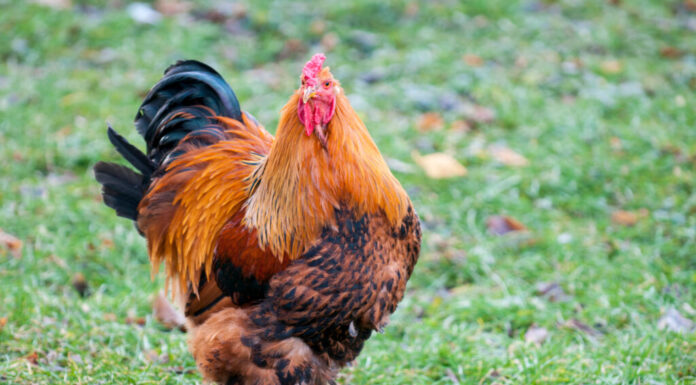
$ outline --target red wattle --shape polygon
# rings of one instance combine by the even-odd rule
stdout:
[[[307,103],[300,101],[298,107],[298,117],[301,122],[305,127],[305,132],[307,136],[311,136],[314,130],[315,124],[313,123],[313,119],[311,108]]]

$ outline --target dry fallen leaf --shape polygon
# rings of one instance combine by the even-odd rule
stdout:
[[[0,228],[0,246],[4,247],[4,248],[8,249],[13,257],[17,258],[21,257],[22,241],[10,234],[4,232]]]
[[[428,177],[435,179],[451,178],[465,176],[468,170],[450,155],[443,153],[433,153],[425,155],[421,155],[413,151],[412,156],[414,160],[425,172]]]
[[[665,46],[667,47],[662,47],[659,52],[661,56],[667,58],[672,59],[676,59],[680,58],[684,55],[683,51],[675,47],[671,46]]]
[[[277,55],[277,58],[280,60],[291,58],[298,57],[305,54],[308,50],[308,48],[303,41],[299,39],[292,38],[287,40],[286,40],[282,49]]]
[[[7,323],[7,317],[0,317],[0,331],[2,330]]]
[[[473,54],[467,54],[463,55],[462,60],[468,65],[472,67],[479,67],[483,65],[483,60],[480,56]]]
[[[674,308],[669,308],[665,313],[658,321],[657,326],[659,330],[665,330],[677,332],[682,333],[688,332],[694,329],[694,322],[684,317]]]
[[[542,282],[536,285],[536,293],[537,295],[546,299],[550,302],[560,302],[567,301],[571,297],[566,294],[561,286],[556,282]]]
[[[146,322],[145,318],[144,317],[140,317],[130,316],[130,315],[126,317],[125,322],[127,324],[135,324],[139,326],[144,326]]]
[[[648,215],[647,209],[642,209],[637,212],[633,211],[618,210],[613,212],[611,215],[611,221],[616,224],[624,226],[632,226],[636,224],[639,220]]]
[[[23,357],[31,364],[34,365],[38,365],[38,355],[36,351],[34,351],[29,354]]]
[[[464,120],[456,120],[451,123],[450,128],[451,131],[459,132],[463,132],[465,133],[471,131],[471,126]]]
[[[560,326],[562,327],[579,331],[584,333],[592,337],[597,337],[601,335],[601,332],[578,320],[574,318],[565,322]]]
[[[510,232],[521,231],[525,231],[528,229],[522,223],[515,219],[507,216],[501,215],[495,215],[487,218],[486,223],[487,228],[489,232],[495,235],[503,235]]]
[[[160,363],[165,364],[169,362],[169,357],[167,353],[158,354],[155,350],[151,349],[144,352],[146,358],[148,362],[153,363]]]
[[[310,24],[309,28],[312,34],[316,36],[318,36],[322,35],[326,32],[327,26],[327,25],[326,21],[320,18],[318,19],[314,19]]]
[[[185,318],[183,314],[175,309],[171,303],[167,299],[163,292],[160,292],[155,298],[153,302],[153,309],[155,318],[168,329],[173,329],[177,328],[182,331],[186,331],[185,322]]]
[[[621,72],[623,68],[621,63],[617,60],[608,60],[601,63],[600,66],[601,71],[605,74],[616,74]]]
[[[113,240],[106,238],[102,238],[101,241],[101,245],[105,248],[110,249],[114,247],[114,243]]]
[[[67,9],[71,7],[72,7],[72,1],[70,0],[32,0],[32,2],[41,5],[56,9]]]
[[[185,370],[183,366],[174,366],[172,367],[166,367],[165,370],[172,372],[178,375],[195,373],[196,371],[195,370],[190,368]]]
[[[405,8],[404,11],[405,16],[412,17],[416,16],[418,14],[419,10],[419,6],[417,2],[413,1],[413,2],[408,3]]]
[[[444,121],[440,114],[433,112],[423,113],[420,118],[417,125],[418,130],[422,132],[426,132],[441,129],[444,125]]]
[[[548,338],[549,334],[548,330],[545,328],[537,326],[533,324],[529,328],[526,332],[524,338],[527,343],[533,343],[537,345],[540,345]]]
[[[467,119],[474,123],[481,124],[490,123],[494,121],[496,116],[495,111],[489,108],[483,106],[477,105],[472,105],[467,108],[464,112]]]
[[[337,34],[333,33],[334,32],[329,32],[323,36],[320,43],[324,51],[331,51],[339,44],[340,40]]]
[[[84,275],[81,273],[77,273],[73,276],[72,281],[72,285],[73,287],[78,293],[83,298],[88,294],[89,286]]]
[[[520,167],[528,165],[529,161],[525,157],[506,147],[500,146],[494,146],[489,149],[491,156],[499,162],[505,165],[509,166]]]
[[[157,0],[155,3],[155,9],[161,13],[169,16],[179,14],[187,13],[193,9],[193,4],[187,1],[175,0]]]
[[[613,151],[618,151],[622,150],[623,144],[622,146],[622,142],[620,138],[614,136],[610,138],[610,145]]]

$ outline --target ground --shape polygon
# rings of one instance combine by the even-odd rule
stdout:
[[[196,58],[215,66],[233,86],[243,106],[274,132],[279,110],[297,86],[301,65],[315,52],[322,51],[397,176],[411,196],[424,224],[424,248],[405,297],[385,333],[372,338],[355,364],[341,373],[343,384],[546,384],[550,383],[643,384],[686,384],[696,382],[696,334],[688,319],[696,320],[696,96],[696,4],[692,1],[599,0],[525,1],[488,0],[415,2],[363,0],[321,3],[246,0],[240,3],[157,1],[155,15],[121,1],[41,0],[36,3],[0,0],[0,229],[24,242],[20,249],[0,245],[0,382],[24,384],[187,384],[201,382],[182,332],[167,330],[152,317],[151,300],[162,286],[161,274],[152,279],[144,243],[131,224],[103,205],[90,167],[99,160],[120,159],[105,137],[106,121],[135,143],[143,145],[131,124],[140,101],[168,65],[181,58]],[[468,174],[441,179],[427,177],[421,166],[432,152],[465,166]],[[84,275],[86,290],[82,297],[73,283]],[[451,165],[445,171],[464,171]]]

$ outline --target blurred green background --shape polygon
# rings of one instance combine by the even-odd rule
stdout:
[[[301,65],[315,52],[326,52],[330,65],[394,171],[411,196],[424,224],[424,248],[404,300],[385,334],[373,336],[354,366],[341,372],[340,382],[360,384],[687,384],[696,382],[696,210],[695,177],[696,1],[599,0],[343,1],[338,2],[161,0],[154,2],[52,0],[30,1],[0,0],[0,383],[39,384],[185,384],[201,382],[181,331],[168,331],[152,317],[151,301],[162,285],[161,276],[152,281],[144,243],[131,224],[103,205],[90,167],[98,160],[121,161],[104,135],[107,121],[134,143],[143,145],[131,123],[140,101],[168,65],[182,58],[195,58],[214,66],[231,84],[244,107],[274,132],[279,110],[297,86]],[[449,162],[427,175],[423,169],[432,166],[434,153]],[[461,175],[466,168],[468,174],[434,179],[435,171]]]

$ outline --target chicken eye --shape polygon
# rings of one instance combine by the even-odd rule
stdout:
[[[324,88],[328,89],[331,85],[331,81],[325,81],[323,85],[324,87]]]

